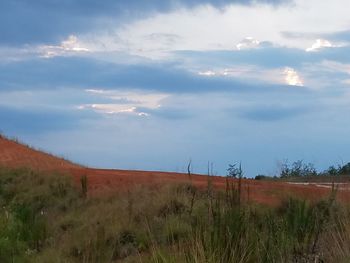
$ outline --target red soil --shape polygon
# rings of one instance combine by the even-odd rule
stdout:
[[[202,189],[206,189],[208,185],[208,179],[211,180],[212,188],[226,190],[226,178],[217,176],[192,175],[190,179],[188,174],[168,172],[146,171],[111,170],[84,168],[78,169],[70,169],[70,174],[72,174],[78,183],[82,175],[87,175],[89,187],[89,192],[95,194],[104,194],[117,191],[126,191],[138,186],[145,186],[157,187],[162,185],[177,184],[192,184]],[[317,187],[314,185],[295,185],[284,182],[278,182],[258,181],[250,179],[244,179],[242,182],[241,192],[243,201],[257,202],[257,203],[275,206],[291,197],[305,198],[311,201],[317,201],[330,195],[331,189]],[[338,191],[337,196],[338,200],[343,201],[350,201],[350,191],[349,190]],[[238,185],[238,180],[234,180],[236,188]]]
[[[28,167],[32,169],[43,171],[53,170],[70,174],[74,177],[75,181],[79,182],[81,176],[87,175],[89,189],[89,193],[96,194],[100,194],[115,191],[126,191],[135,186],[144,185],[154,187],[167,184],[192,183],[200,188],[206,188],[208,183],[208,177],[201,175],[192,175],[191,179],[187,174],[168,172],[144,171],[114,170],[85,168],[63,159],[33,149],[17,142],[0,137],[0,166],[11,167]],[[323,197],[325,197],[330,193],[330,189],[317,187],[314,185],[294,185],[283,182],[273,182],[250,180],[242,180],[242,193],[243,199],[269,205],[277,205],[284,199],[290,196],[305,198],[312,200],[318,200]],[[226,177],[210,177],[213,187],[217,189],[225,189],[226,185]],[[345,190],[338,192],[338,199],[344,201],[350,200],[350,191]]]
[[[79,168],[80,166],[72,163],[72,162],[54,156],[31,148],[18,142],[4,138],[5,137],[0,136],[0,166],[10,167],[15,168],[19,168],[26,167],[37,170],[57,170],[64,169]]]

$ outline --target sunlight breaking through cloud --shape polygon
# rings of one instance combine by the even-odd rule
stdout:
[[[81,105],[77,107],[77,109],[82,110],[87,109],[91,109],[96,111],[99,112],[112,115],[113,114],[127,114],[141,116],[147,117],[150,114],[140,111],[139,111],[137,107],[129,107],[124,105],[116,104],[84,104],[86,105]]]
[[[301,78],[295,69],[288,67],[287,66],[284,70],[285,80],[288,85],[295,86],[304,86],[304,84]]]
[[[155,110],[161,107],[161,101],[169,96],[167,94],[155,93],[148,93],[132,91],[125,92],[121,91],[108,90],[98,89],[86,89],[85,92],[104,98],[114,101],[111,103],[101,103],[85,104],[75,107],[80,110],[85,110],[89,109],[100,113],[109,114],[122,114],[135,115],[139,116],[146,117],[150,115],[147,111]]]
[[[336,45],[333,45],[330,41],[323,39],[317,39],[314,44],[310,47],[305,50],[308,52],[319,51],[320,49],[325,48],[336,47]]]
[[[68,53],[76,53],[87,52],[91,51],[89,49],[82,46],[77,36],[73,35],[70,35],[66,40],[62,41],[60,45],[44,45],[39,47],[39,50],[41,54],[42,52],[42,57],[47,58],[55,57],[56,56],[60,56],[64,55]]]

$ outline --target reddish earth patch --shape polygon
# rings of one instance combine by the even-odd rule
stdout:
[[[29,147],[18,142],[0,136],[0,166],[10,167],[15,168],[19,168],[26,167],[37,170],[59,170],[64,169],[79,168],[80,166],[72,163],[72,162],[57,157]]]
[[[187,174],[167,172],[147,171],[111,170],[84,168],[79,169],[70,169],[69,173],[75,177],[76,182],[79,182],[81,176],[87,175],[89,187],[89,192],[93,194],[102,194],[117,191],[126,191],[131,189],[136,186],[148,186],[155,187],[172,184],[192,184],[202,189],[206,189],[208,185],[208,181],[209,177],[204,175],[192,175],[190,179]],[[317,187],[314,185],[292,185],[285,182],[278,182],[258,181],[250,179],[244,179],[242,183],[241,189],[243,201],[248,201],[275,206],[279,204],[290,197],[304,198],[314,202],[330,195],[331,189]],[[216,189],[220,189],[225,190],[226,186],[226,177],[212,176],[210,178],[212,186]],[[350,201],[350,191],[338,191],[337,196],[338,200],[343,201]],[[234,180],[236,188],[238,184],[238,180]]]
[[[85,168],[71,162],[31,148],[17,142],[0,137],[0,166],[11,167],[28,167],[35,170],[46,171],[57,171],[72,175],[78,184],[81,176],[87,176],[89,189],[89,194],[100,194],[117,191],[125,191],[129,190],[135,186],[142,185],[156,187],[167,184],[171,184],[192,183],[200,188],[206,188],[208,184],[208,177],[201,175],[192,175],[191,178],[186,174],[169,172],[145,171],[115,170]],[[325,197],[330,194],[330,189],[318,187],[314,185],[304,185],[290,184],[283,182],[273,182],[250,180],[242,180],[242,193],[243,199],[269,205],[278,205],[282,200],[291,196],[309,199],[313,201]],[[225,189],[226,185],[226,177],[210,177],[213,187],[217,189]],[[350,201],[350,191],[344,190],[338,192],[338,199],[342,201]]]

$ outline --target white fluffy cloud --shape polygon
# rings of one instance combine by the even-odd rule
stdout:
[[[306,49],[307,52],[316,51],[317,51],[323,48],[337,47],[338,46],[333,44],[329,41],[324,39],[317,39],[314,44],[310,47]]]
[[[77,106],[77,109],[81,110],[90,109],[100,113],[109,114],[123,114],[143,116],[149,116],[149,113],[143,111],[159,109],[163,100],[169,96],[167,94],[157,93],[150,93],[131,91],[119,91],[96,89],[87,89],[86,92],[97,96],[107,98],[113,101],[112,103],[103,103],[85,104]]]
[[[292,68],[288,67],[286,67],[284,71],[285,76],[285,80],[286,84],[293,86],[304,86],[303,80],[301,78],[296,70]]]

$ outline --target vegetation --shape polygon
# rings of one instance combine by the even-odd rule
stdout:
[[[292,198],[284,200],[279,207],[271,208],[255,204],[241,198],[242,181],[227,178],[226,189],[222,191],[214,191],[211,186],[209,176],[207,189],[198,189],[191,184],[166,186],[159,188],[137,187],[131,191],[100,196],[89,196],[87,189],[88,181],[86,177],[82,177],[76,186],[68,176],[51,174],[42,174],[27,170],[16,170],[0,169],[0,262],[169,262],[216,262],[348,262],[350,258],[350,209],[335,202],[336,189],[332,190],[328,198],[317,203]],[[239,173],[241,178],[242,172],[239,166]]]
[[[290,165],[289,166],[287,162],[283,164],[282,163],[282,167],[280,176],[281,178],[300,177],[308,177],[317,176],[317,172],[313,164],[311,163],[305,163],[301,160],[299,160],[294,162]]]
[[[238,164],[240,165],[234,164],[229,164],[229,168],[227,170],[228,173],[227,176],[233,178],[241,178],[243,177],[243,173],[241,163]]]
[[[339,165],[335,166],[333,165],[324,171],[318,172],[315,167],[312,163],[306,163],[302,160],[298,160],[290,164],[286,161],[281,164],[280,171],[278,175],[270,176],[272,175],[264,175],[258,174],[260,175],[255,176],[255,180],[278,180],[280,179],[285,180],[302,181],[306,181],[312,179],[321,179],[326,182],[331,182],[336,181],[333,179],[350,179],[350,162],[344,165]],[[235,165],[230,165],[228,170],[233,169],[237,169]]]
[[[341,175],[350,175],[350,162],[342,166],[340,165],[336,166],[338,167],[332,166],[331,166],[324,172],[321,174],[326,175],[338,176]]]

